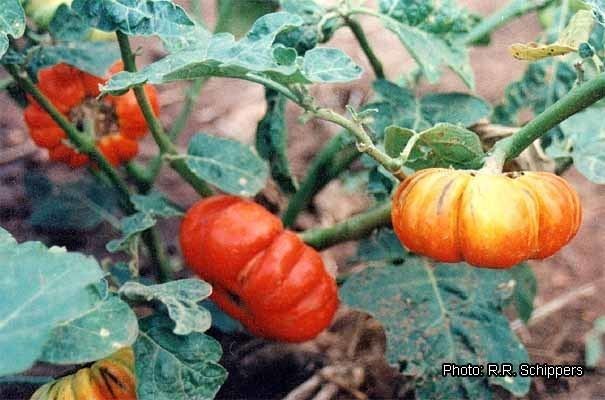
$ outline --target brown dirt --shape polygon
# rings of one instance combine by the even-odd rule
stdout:
[[[222,342],[225,352],[224,363],[230,370],[231,378],[221,392],[220,398],[280,398],[328,364],[335,364],[353,386],[373,398],[410,398],[409,385],[383,360],[384,336],[375,323],[351,312],[341,311],[331,330],[312,342],[300,345],[274,344],[243,336],[226,336],[212,331]],[[545,261],[532,263],[539,280],[538,308],[586,284],[594,284],[594,290],[567,303],[561,308],[521,330],[520,334],[535,362],[564,363],[583,363],[583,338],[596,317],[605,314],[603,261],[605,257],[603,222],[605,187],[593,185],[572,169],[566,176],[580,192],[585,208],[584,223],[576,239],[560,253]],[[84,236],[74,231],[56,235],[34,231],[26,222],[30,209],[22,184],[25,171],[42,171],[56,181],[72,180],[73,173],[65,168],[47,163],[46,153],[33,149],[27,141],[20,111],[6,96],[0,95],[0,225],[10,231],[20,240],[41,240],[49,244],[58,244],[102,258],[107,257],[103,246],[115,233],[106,226]],[[256,85],[234,80],[211,79],[204,89],[198,106],[180,143],[184,146],[193,133],[202,131],[251,143],[258,120],[264,114],[263,91]],[[507,25],[494,34],[490,46],[471,50],[471,57],[477,83],[476,93],[495,103],[501,98],[506,84],[518,78],[526,65],[509,57],[505,49],[509,43],[532,41],[539,32],[536,16],[531,14]],[[555,382],[535,379],[529,399],[605,399],[605,365],[580,378],[563,379]],[[289,112],[290,142],[289,153],[295,173],[302,176],[309,161],[321,145],[339,129],[323,122],[310,122],[303,126],[296,121],[300,110],[290,105]],[[336,181],[321,192],[315,201],[315,213],[304,213],[299,222],[301,227],[330,224],[362,210],[368,204],[364,196],[345,193]],[[407,71],[413,64],[396,38],[371,19],[362,19],[371,40],[383,61],[388,75],[395,77]],[[359,104],[371,98],[371,72],[358,81],[348,85],[329,85],[314,89],[314,93],[324,105],[342,110],[347,103]],[[181,205],[188,206],[198,198],[173,172],[166,169],[161,176],[161,189]],[[178,112],[183,92],[182,84],[161,87],[162,119],[167,126]],[[330,44],[342,48],[369,71],[364,55],[346,30],[341,30]],[[341,265],[355,249],[349,243],[324,252],[324,257],[331,269]],[[447,71],[441,84],[435,86],[423,85],[422,91],[467,90],[453,74]],[[496,1],[465,0],[469,7],[480,13],[489,13],[501,4]],[[162,225],[164,239],[175,249],[177,222],[171,221]],[[0,399],[23,398],[31,388],[22,387],[10,392],[0,390]],[[155,146],[148,137],[143,147],[143,159],[155,154]],[[162,54],[155,42],[148,56],[153,59]],[[363,379],[352,378],[356,366],[363,368]],[[351,392],[340,390],[339,398],[353,398]],[[213,1],[203,0],[204,9],[211,10]],[[359,344],[352,351],[350,342]],[[210,10],[207,18],[213,20]]]

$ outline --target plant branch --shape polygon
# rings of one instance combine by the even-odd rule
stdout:
[[[304,232],[300,235],[303,241],[318,250],[321,250],[343,242],[360,239],[366,237],[376,228],[390,225],[391,221],[391,202],[387,202],[377,207],[327,228],[321,228],[309,230]]]
[[[139,105],[154,139],[160,150],[161,155],[165,155],[178,156],[178,151],[176,147],[165,132],[160,122],[155,115],[152,108],[143,86],[136,86],[133,89]],[[179,157],[171,157],[170,166],[202,196],[205,197],[212,195],[213,192],[205,182],[197,177],[188,167],[184,159]],[[131,48],[128,36],[123,33],[118,31],[117,33],[118,41],[124,65],[126,71],[131,72],[137,72],[135,58]]]
[[[373,69],[377,79],[384,79],[385,77],[383,66],[381,62],[376,55],[371,46],[360,23],[356,20],[348,16],[344,16],[344,20],[351,30],[359,43],[362,49],[366,55]]]
[[[342,172],[356,159],[361,155],[357,150],[354,144],[348,142],[348,132],[341,132],[335,136],[324,146],[313,160],[305,177],[298,190],[290,199],[287,207],[282,217],[282,220],[285,226],[289,227],[293,225],[299,213],[307,207],[313,196],[317,192],[333,179],[337,177]]]
[[[513,19],[525,14],[544,7],[555,1],[553,0],[512,0],[499,10],[483,19],[480,23],[476,25],[466,34],[462,37],[461,41],[466,44],[473,44],[500,27],[504,25]]]
[[[605,97],[605,72],[575,88],[568,93],[541,113],[511,136],[501,140],[496,143],[490,155],[486,159],[484,168],[496,171],[501,171],[503,163],[518,156],[524,149],[528,147],[537,139],[566,119],[593,104],[599,100]]]

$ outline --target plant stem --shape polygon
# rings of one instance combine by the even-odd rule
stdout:
[[[348,130],[357,140],[357,149],[362,153],[366,153],[382,165],[388,170],[393,172],[398,171],[401,167],[400,163],[378,149],[374,144],[368,133],[366,132],[361,123],[350,120],[330,109],[319,108],[310,112],[317,118],[337,124]]]
[[[505,161],[516,157],[536,140],[563,121],[573,115],[586,108],[605,97],[605,72],[573,89],[563,97],[553,104],[511,136],[501,140],[496,143],[490,155],[486,160],[484,168],[501,171],[503,165]]]
[[[472,28],[469,32],[462,37],[461,42],[468,44],[472,44],[478,41],[495,30],[509,22],[511,20],[522,15],[544,7],[555,1],[553,0],[512,0],[503,7],[485,18],[479,23]]]
[[[293,225],[299,213],[307,207],[313,196],[317,192],[343,171],[356,159],[361,155],[357,150],[354,144],[348,143],[348,132],[341,132],[335,136],[324,146],[313,160],[305,177],[298,190],[290,199],[287,207],[282,217],[282,220],[285,226],[289,227]]]
[[[143,238],[149,250],[151,259],[154,264],[159,266],[158,273],[158,282],[166,282],[172,279],[174,271],[173,271],[169,261],[164,251],[164,247],[162,244],[162,240],[158,230],[155,227],[143,232]]]
[[[321,250],[343,242],[360,239],[369,235],[375,229],[382,226],[388,226],[391,222],[391,202],[387,202],[373,209],[352,217],[349,219],[327,228],[321,228],[309,230],[304,232],[300,235],[304,242],[316,249]]]
[[[178,156],[178,151],[176,147],[165,132],[160,122],[156,117],[146,94],[143,86],[136,86],[132,89],[154,139],[160,150],[161,155],[167,155]],[[201,196],[206,197],[214,194],[207,184],[196,176],[188,167],[185,160],[179,157],[171,157],[170,166],[198,192]],[[132,52],[128,36],[118,30],[117,35],[119,45],[125,70],[129,72],[137,72],[133,51]]]
[[[130,201],[129,189],[126,183],[97,148],[93,139],[81,133],[77,129],[54,105],[38,88],[30,79],[21,75],[15,65],[6,65],[5,68],[22,89],[31,95],[42,108],[46,111],[65,133],[72,144],[80,151],[88,155],[99,167],[117,189],[126,212],[133,212],[134,210]]]
[[[358,21],[354,19],[349,16],[344,16],[345,23],[347,24],[353,33],[367,57],[373,69],[377,79],[384,79],[385,77],[383,66],[379,59],[378,59],[371,46],[364,32],[362,27]]]
[[[173,141],[177,139],[179,135],[183,132],[196,105],[202,88],[208,78],[204,77],[203,78],[199,78],[193,81],[186,92],[184,102],[179,114],[173,124],[169,133],[169,136]]]

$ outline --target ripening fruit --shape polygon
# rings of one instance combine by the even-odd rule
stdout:
[[[99,85],[104,83],[107,79],[94,76],[66,64],[60,64],[41,70],[38,74],[38,88],[66,118],[82,131],[88,124],[93,126],[94,139],[98,148],[113,166],[117,166],[126,163],[138,154],[138,140],[145,136],[148,130],[146,121],[132,90],[120,96],[107,96],[102,100],[97,99],[100,93]],[[74,168],[88,165],[90,161],[86,155],[78,152],[68,139],[65,133],[51,117],[34,99],[30,98],[30,103],[24,111],[24,118],[31,137],[36,145],[49,150],[49,156],[51,160],[64,163]],[[159,103],[157,93],[154,87],[146,85],[145,90],[150,100],[155,114],[159,114]],[[110,70],[108,74],[115,74],[123,69],[121,62],[117,62]]]
[[[249,331],[256,335],[284,341],[299,342],[314,338],[330,324],[338,305],[337,287],[334,278],[327,273],[319,253],[305,244],[297,235],[284,229],[280,220],[261,206],[251,201],[232,196],[214,196],[198,202],[187,211],[180,229],[180,243],[186,263],[202,278],[213,285],[212,299],[226,312],[243,323]]]
[[[503,174],[491,174],[483,172],[432,168],[420,171],[409,177],[398,187],[393,199],[392,220],[395,231],[400,240],[411,251],[444,262],[456,262],[465,261],[478,267],[497,268],[508,268],[526,259],[543,259],[553,254],[570,241],[579,229],[582,214],[580,200],[574,189],[563,179],[551,173],[539,172],[526,172]]]
[[[136,384],[134,370],[134,354],[131,348],[123,348],[109,357],[96,362],[89,368],[84,368],[71,375],[66,376],[41,387],[34,393],[30,400],[136,400]]]

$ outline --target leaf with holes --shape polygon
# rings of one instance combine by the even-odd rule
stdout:
[[[510,363],[517,367],[520,363],[529,362],[527,353],[510,328],[509,322],[502,312],[512,293],[513,286],[509,284],[510,276],[506,272],[473,268],[465,264],[437,264],[433,266],[425,259],[415,257],[406,259],[403,265],[368,269],[348,279],[341,289],[341,297],[348,306],[370,313],[383,324],[387,337],[387,358],[390,363],[399,367],[403,373],[416,378],[416,396],[421,399],[476,398],[488,399],[493,397],[490,385],[499,385],[519,397],[529,392],[530,377],[480,377],[471,379],[441,376],[442,364],[447,363],[484,365],[488,363]]]

